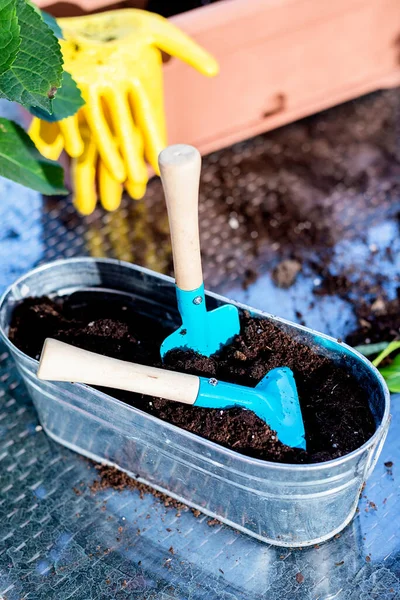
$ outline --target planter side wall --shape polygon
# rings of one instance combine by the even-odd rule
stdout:
[[[175,17],[173,21],[216,57],[222,67],[219,76],[209,80],[175,58],[165,65],[165,94],[169,139],[170,143],[191,143],[207,153],[314,113],[382,87],[394,86],[400,83],[400,9],[398,0],[338,0],[334,3],[311,0],[282,0],[275,2],[268,0],[225,0]]]

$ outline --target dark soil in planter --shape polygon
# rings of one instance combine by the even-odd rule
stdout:
[[[195,408],[155,398],[141,397],[126,392],[112,391],[112,395],[160,418],[201,436],[250,456],[274,461],[295,463],[320,462],[344,455],[362,445],[375,431],[374,421],[368,405],[367,394],[350,374],[313,350],[296,341],[268,320],[255,319],[244,313],[241,317],[241,334],[233,343],[211,358],[202,357],[191,352],[173,351],[167,357],[165,367],[172,369],[253,386],[271,369],[278,366],[288,366],[293,370],[298,388],[306,432],[307,452],[291,449],[281,444],[272,430],[252,412],[234,408],[225,411]],[[162,367],[159,354],[160,343],[169,332],[156,323],[136,313],[133,305],[116,295],[112,298],[96,293],[83,303],[74,297],[52,300],[45,298],[24,300],[14,311],[9,336],[15,345],[33,358],[39,358],[45,337],[53,337],[86,349],[125,360]]]

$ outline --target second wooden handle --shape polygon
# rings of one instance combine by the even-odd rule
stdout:
[[[203,283],[200,248],[198,217],[198,202],[201,165],[201,156],[197,149],[188,145],[179,144],[168,147],[160,153],[159,158],[160,172],[166,200],[171,236],[176,284],[181,290],[190,291],[198,288]]]
[[[39,379],[51,381],[63,381],[89,384],[130,391],[163,398],[188,404],[194,404],[198,394],[200,382],[199,378],[193,375],[171,371],[128,362],[94,353],[53,339],[46,339],[43,348],[37,375]]]

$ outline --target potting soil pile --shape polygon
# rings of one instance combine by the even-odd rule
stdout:
[[[313,350],[295,340],[270,321],[252,318],[247,314],[241,314],[241,334],[218,354],[208,358],[178,349],[167,354],[164,365],[160,361],[160,343],[169,332],[156,323],[136,313],[133,305],[115,295],[113,299],[96,294],[96,298],[76,305],[72,300],[40,298],[24,300],[14,311],[9,337],[18,348],[34,358],[39,358],[45,337],[52,337],[89,350],[125,360],[206,376],[241,384],[253,386],[271,369],[278,366],[288,366],[293,370],[297,385],[306,432],[307,452],[286,447],[280,443],[275,432],[252,412],[237,408],[222,410],[201,409],[156,398],[150,398],[116,390],[107,392],[122,400],[173,424],[246,455],[278,462],[301,463],[320,462],[341,456],[359,447],[372,435],[375,429],[374,421],[368,405],[367,393],[350,374]]]

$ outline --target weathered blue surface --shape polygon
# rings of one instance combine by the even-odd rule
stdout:
[[[165,507],[150,494],[141,498],[136,491],[102,491],[93,496],[87,488],[96,477],[96,471],[88,462],[49,440],[40,427],[31,403],[8,356],[0,347],[0,599],[5,600],[92,600],[134,598],[149,600],[390,600],[400,597],[400,485],[397,470],[400,459],[400,395],[393,398],[393,420],[382,455],[360,501],[359,514],[339,537],[317,548],[293,551],[269,547],[221,525],[209,526],[206,517],[195,518],[192,513]],[[125,201],[120,212],[105,216],[100,210],[87,220],[78,217],[67,200],[42,200],[34,193],[13,186],[0,192],[0,288],[39,262],[56,258],[84,254],[113,256],[145,263],[153,268],[165,263],[165,255],[155,258],[153,251],[157,243],[146,224],[154,215],[161,231],[165,230],[165,215],[152,204],[154,200],[150,190],[146,205]],[[341,337],[351,329],[355,320],[348,301],[331,296],[312,296],[317,274],[305,269],[291,289],[281,291],[273,285],[267,269],[246,292],[225,278],[226,265],[235,241],[218,237],[218,231],[214,230],[216,261],[205,263],[205,279],[226,294],[293,320],[297,319],[296,311],[302,311],[307,325]],[[364,241],[351,239],[337,244],[334,265],[359,264],[371,278],[383,270],[392,275],[392,297],[400,265],[398,225],[395,217],[365,229]],[[382,261],[383,250],[389,244],[393,249],[393,261]],[[368,246],[377,245],[376,261],[371,261]],[[202,205],[203,214],[210,215],[210,206]],[[309,309],[310,298],[316,303]],[[143,251],[144,240],[148,253]]]
[[[42,215],[42,199],[40,194],[0,177],[0,255],[1,259],[0,278],[0,292],[11,283],[29,269],[37,265],[42,258],[44,249]]]
[[[0,293],[18,277],[38,264],[42,258],[44,249],[42,215],[43,200],[40,194],[4,178],[0,177]],[[0,99],[0,115],[22,123],[21,116],[16,106]]]

